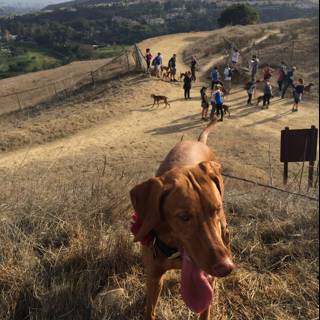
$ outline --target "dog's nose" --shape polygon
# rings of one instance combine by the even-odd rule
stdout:
[[[214,266],[213,269],[212,275],[216,277],[225,277],[229,275],[235,268],[235,266],[231,259],[229,258],[225,258],[225,259]]]

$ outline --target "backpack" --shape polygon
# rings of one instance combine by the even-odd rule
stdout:
[[[251,81],[247,82],[247,84],[245,86],[245,90],[249,90],[251,88],[252,84],[252,82]]]
[[[152,66],[155,66],[156,64],[156,58],[152,60]]]

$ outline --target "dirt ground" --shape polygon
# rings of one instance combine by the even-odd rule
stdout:
[[[11,186],[11,181],[18,177],[21,186],[28,181],[48,181],[52,179],[54,186],[57,181],[71,180],[74,174],[89,175],[97,168],[98,172],[105,170],[104,179],[121,208],[121,212],[127,215],[131,212],[126,196],[130,188],[153,175],[162,160],[171,148],[182,139],[196,139],[206,123],[201,120],[201,112],[199,92],[203,85],[209,85],[202,80],[194,85],[191,92],[192,99],[186,102],[183,96],[182,82],[171,83],[143,75],[131,75],[103,87],[87,100],[70,102],[65,108],[59,107],[40,112],[32,117],[8,121],[6,132],[2,131],[2,137],[21,135],[22,142],[10,150],[0,153],[0,174],[4,179],[4,185]],[[292,99],[281,100],[277,95],[267,111],[256,106],[246,107],[246,93],[242,85],[235,85],[230,95],[226,96],[226,104],[230,105],[231,117],[226,116],[224,122],[219,123],[209,138],[209,144],[215,151],[222,164],[224,172],[266,183],[270,182],[270,156],[274,184],[282,188],[282,165],[279,161],[280,153],[280,131],[286,127],[295,128],[308,128],[312,125],[319,127],[319,102],[308,97],[302,102],[299,112],[292,114]],[[177,64],[178,72],[187,70],[185,51],[192,52],[191,48],[195,42],[205,41],[213,32],[203,32],[165,36],[146,40],[140,44],[142,51],[149,46],[154,54],[159,51],[163,54],[166,63],[173,53],[177,53]],[[152,100],[150,95],[154,93],[168,96],[171,107],[152,108]],[[302,168],[301,164],[290,165],[290,189],[297,192],[297,175]],[[302,317],[290,318],[293,314],[280,308],[274,317],[266,318],[257,311],[255,319],[304,319]],[[229,200],[236,194],[241,197],[242,186],[226,181],[227,196]],[[245,316],[246,312],[244,306],[242,316],[228,319],[254,319]],[[308,314],[314,316],[314,304]],[[225,303],[222,312],[232,313],[224,309],[229,303]],[[234,228],[235,232],[242,227],[236,224]],[[237,251],[237,256],[240,261],[241,253]],[[186,319],[184,312],[180,319]],[[306,191],[304,182],[302,192]],[[133,316],[129,319],[141,319]],[[246,270],[242,275],[245,280]],[[249,228],[251,222],[247,220]]]

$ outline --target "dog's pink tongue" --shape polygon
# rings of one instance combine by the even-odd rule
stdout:
[[[207,310],[210,305],[212,301],[213,295],[213,289],[210,284],[206,276],[205,272],[199,269],[192,261],[184,250],[183,255],[182,268],[181,291],[182,297],[184,301],[189,308],[196,313],[200,314]]]

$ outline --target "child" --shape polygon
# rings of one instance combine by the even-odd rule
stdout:
[[[292,110],[292,112],[298,112],[298,106],[302,99],[302,97],[304,90],[304,81],[303,79],[299,79],[298,82],[298,84],[294,86],[293,96],[294,98],[294,102]]]
[[[150,72],[152,57],[151,51],[148,47],[148,49],[146,49],[146,55],[145,57],[147,65],[147,72]]]
[[[247,105],[250,106],[248,105],[253,105],[252,100],[253,95],[255,90],[255,85],[254,81],[250,80],[246,85],[245,89],[246,89],[248,96]]]
[[[272,87],[269,81],[266,80],[265,82],[264,91],[263,101],[263,105],[262,110],[265,106],[267,110],[268,109],[270,104],[270,100],[272,97]]]
[[[190,94],[191,89],[192,85],[192,80],[191,73],[190,71],[186,73],[184,80],[184,96],[186,100],[189,99],[191,99]]]
[[[223,121],[224,114],[223,107],[224,100],[223,97],[222,87],[219,83],[217,86],[216,84],[215,90],[212,95],[212,101],[214,98],[214,104],[215,108],[212,108],[211,114],[210,115],[210,119],[213,119],[214,115],[214,111],[216,107],[217,110],[217,114],[218,116],[221,112],[221,117],[219,121]]]
[[[201,92],[200,90],[201,98],[202,116],[202,120],[208,120],[207,116],[209,107],[207,92],[207,88],[206,87],[202,87]]]

